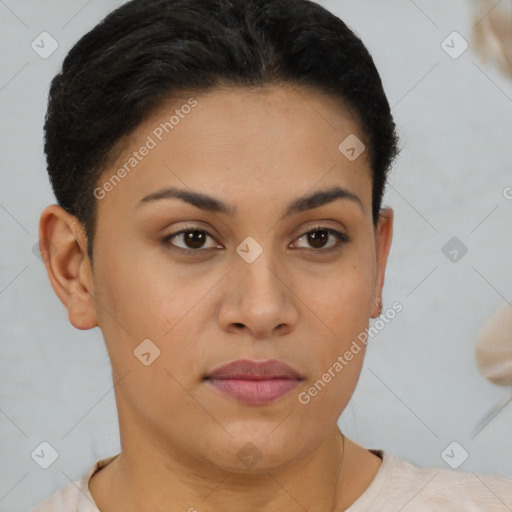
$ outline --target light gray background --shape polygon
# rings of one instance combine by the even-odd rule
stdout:
[[[509,391],[488,383],[477,371],[474,350],[478,332],[487,319],[512,297],[511,261],[512,251],[512,201],[504,198],[503,190],[512,184],[510,141],[512,137],[512,84],[490,64],[481,62],[472,49],[472,11],[465,1],[424,0],[322,1],[358,33],[372,53],[383,80],[405,148],[393,172],[384,203],[395,209],[395,228],[385,284],[384,310],[397,300],[404,308],[370,343],[359,385],[339,423],[344,433],[363,446],[387,450],[418,465],[448,468],[440,454],[454,440],[470,452],[467,461],[457,469],[512,477],[512,406],[508,406],[472,440],[473,425]],[[25,511],[71,480],[79,478],[95,459],[119,452],[118,428],[109,363],[99,328],[83,332],[71,327],[65,310],[51,288],[43,263],[31,252],[38,239],[38,218],[45,205],[55,202],[46,173],[42,128],[49,84],[73,43],[120,3],[112,0],[0,0],[1,67],[0,71],[1,151],[0,219],[2,235],[0,288],[2,339],[0,367],[0,510]],[[447,55],[439,45],[454,30],[470,42],[470,48],[457,60]],[[44,440],[56,448],[60,456],[48,470],[41,469],[29,455]],[[40,58],[29,45],[44,30],[58,40],[59,48],[47,59]],[[440,250],[452,236],[458,236],[470,250],[458,263],[452,263]]]

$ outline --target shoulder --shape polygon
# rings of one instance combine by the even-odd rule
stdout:
[[[30,512],[99,512],[99,511],[89,490],[88,485],[91,476],[97,471],[106,465],[118,455],[114,455],[96,461],[86,472],[81,479],[70,482],[56,491],[51,496],[31,510]]]
[[[475,512],[479,511],[494,512],[512,512],[512,479],[471,472],[463,472],[445,468],[426,468],[420,467],[397,456],[379,450],[383,455],[383,462],[381,468],[385,474],[382,487],[377,500],[383,504],[392,503],[404,512],[410,511],[437,510]],[[387,510],[385,506],[380,510]]]
[[[56,491],[51,496],[31,510],[31,512],[58,512],[62,511],[77,512],[79,511],[80,499],[81,494],[80,481],[78,480],[73,482],[70,482]],[[94,507],[90,510],[97,511]]]

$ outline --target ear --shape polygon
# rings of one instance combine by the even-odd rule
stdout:
[[[67,309],[69,320],[74,327],[81,330],[86,330],[98,326],[94,304],[94,293],[91,266],[87,253],[87,238],[82,225],[77,218],[67,212],[57,204],[53,204],[46,207],[41,214],[39,226],[39,248],[52,286],[56,294]]]
[[[375,234],[376,238],[377,264],[377,269],[375,286],[374,303],[371,314],[371,318],[376,318],[382,313],[382,301],[378,304],[382,297],[386,265],[388,256],[392,241],[394,213],[392,208],[386,207],[379,211],[379,219]]]

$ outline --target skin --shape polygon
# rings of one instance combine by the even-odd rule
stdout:
[[[112,365],[121,440],[122,453],[90,480],[89,489],[102,512],[161,511],[307,511],[345,510],[366,490],[380,467],[381,459],[346,437],[342,468],[335,483],[342,452],[337,421],[355,390],[364,360],[365,346],[306,406],[298,401],[298,394],[316,382],[382,310],[375,304],[382,295],[386,263],[392,239],[393,209],[383,207],[376,230],[371,215],[371,175],[367,152],[350,162],[337,148],[350,133],[365,141],[357,121],[339,101],[316,90],[284,84],[255,89],[225,88],[193,96],[199,103],[123,180],[98,203],[98,226],[94,244],[94,269],[86,254],[87,241],[82,225],[57,205],[48,205],[40,219],[41,246],[49,255],[45,263],[53,289],[67,309],[70,322],[78,329],[101,328]],[[209,370],[240,358],[283,360],[305,377],[299,388],[266,405],[246,405],[222,394],[202,380]],[[236,207],[233,217],[201,210],[179,199],[165,199],[136,207],[141,198],[168,185],[207,193]],[[103,173],[102,184],[146,141],[149,134],[190,98],[186,95],[163,106],[123,141],[119,158]],[[305,194],[338,185],[358,195],[363,206],[344,198],[282,219],[287,203]],[[316,245],[305,234],[319,226],[344,232],[351,238],[329,254],[325,250],[339,243],[333,235]],[[162,239],[190,224],[209,233],[203,244],[190,245],[179,235],[163,244]],[[134,355],[135,348],[147,337],[160,349],[160,356],[146,367]],[[247,236],[253,237],[264,250],[256,260],[248,264],[235,250]],[[253,443],[262,458],[249,468],[236,456],[245,443]],[[187,256],[171,250],[172,246],[208,248],[207,254]]]

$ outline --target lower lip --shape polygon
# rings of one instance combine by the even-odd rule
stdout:
[[[246,380],[240,379],[217,379],[211,378],[206,381],[224,394],[245,403],[254,405],[269,403],[283,396],[288,393],[298,385],[300,381],[293,379]]]

